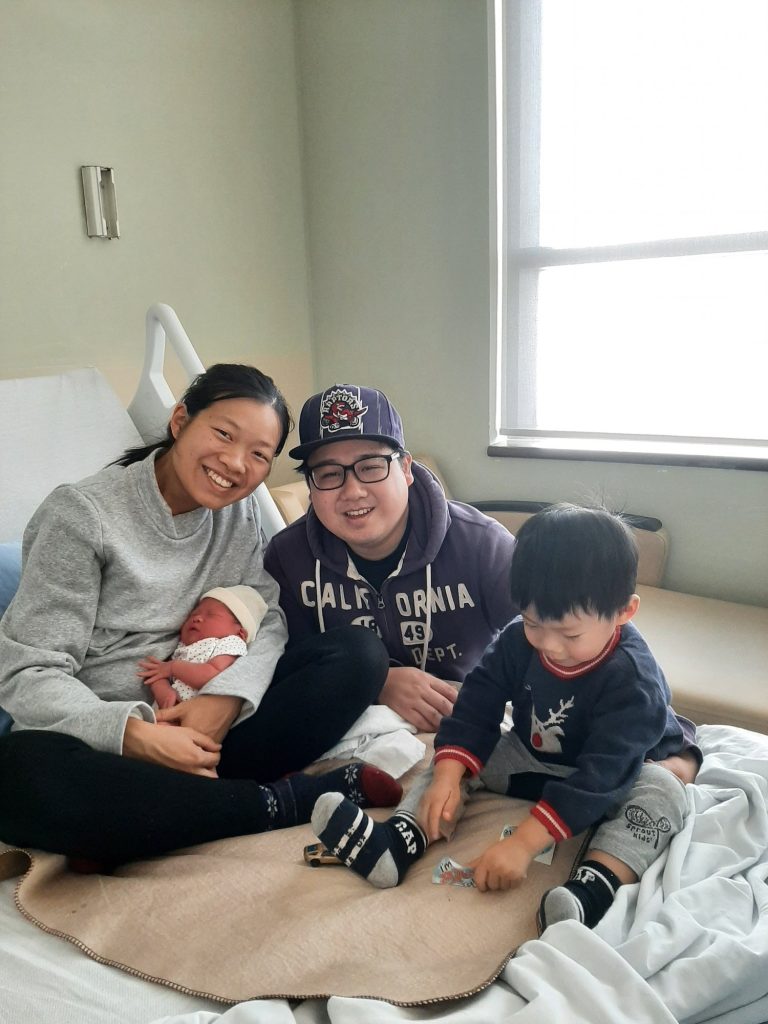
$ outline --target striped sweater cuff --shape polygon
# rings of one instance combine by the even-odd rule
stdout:
[[[479,774],[483,767],[483,763],[476,758],[472,753],[460,747],[454,746],[442,746],[435,751],[434,762],[449,759],[459,761],[469,772],[473,776]]]
[[[557,842],[570,838],[572,834],[571,830],[552,807],[543,801],[539,801],[531,810],[531,815],[542,824]]]

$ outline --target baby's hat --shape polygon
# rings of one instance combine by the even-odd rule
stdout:
[[[251,587],[244,585],[237,585],[229,587],[217,587],[203,594],[200,600],[207,598],[212,598],[224,604],[234,615],[246,631],[246,642],[251,644],[268,609],[266,603],[259,593]]]

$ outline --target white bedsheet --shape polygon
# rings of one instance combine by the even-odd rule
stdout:
[[[424,1008],[402,1008],[367,1000],[307,1001],[292,1009],[285,1001],[254,1001],[226,1008],[132,978],[123,972],[95,963],[67,943],[40,932],[12,908],[12,883],[0,884],[0,1024],[304,1024],[392,1024],[407,1021],[453,1024],[485,1024],[493,1020],[526,1024],[700,1024],[766,1024],[768,1014],[768,737],[729,727],[704,726],[698,736],[707,758],[696,786],[688,788],[692,813],[684,830],[638,885],[626,887],[595,933],[571,923],[551,927],[541,939],[526,943],[495,984],[468,1000]]]
[[[13,896],[16,880],[0,882],[0,1024],[145,1024],[163,1015],[188,1013],[201,1007],[222,1012],[221,1004],[184,995],[163,987],[145,982],[118,969],[105,966],[91,959],[70,943],[43,932],[21,915],[15,907]]]
[[[706,758],[695,785],[687,788],[691,812],[683,831],[637,885],[622,889],[613,908],[596,930],[648,983],[677,1019],[688,1024],[714,1020],[720,1024],[764,1024],[768,1019],[768,737],[727,726],[702,726],[697,733]]]
[[[625,961],[585,928],[570,922],[551,927],[545,939],[525,944],[497,982],[471,999],[422,1008],[400,1008],[378,1001],[334,998],[325,1003],[303,1003],[292,1016],[285,1016],[284,1006],[272,1010],[263,1000],[244,1003],[221,1014],[201,1013],[163,1018],[155,1024],[310,1024],[399,1024],[404,1021],[438,1024],[482,1024],[512,1020],[517,1024],[670,1024],[676,1021],[650,989]]]

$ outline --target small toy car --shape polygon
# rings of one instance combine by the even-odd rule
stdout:
[[[342,862],[320,842],[306,845],[303,852],[304,859],[311,867],[317,867],[327,865],[337,865]]]

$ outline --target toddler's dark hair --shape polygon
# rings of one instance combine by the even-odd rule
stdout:
[[[638,559],[637,545],[631,528],[620,515],[603,508],[582,507],[559,502],[532,516],[518,531],[510,572],[510,585],[513,602],[523,611],[532,607],[541,619],[559,620],[569,613],[584,612],[608,619],[625,608],[635,590]]]
[[[227,399],[246,398],[274,408],[280,422],[281,436],[274,455],[279,455],[293,426],[291,414],[285,399],[271,377],[251,365],[219,363],[213,365],[191,381],[181,400],[185,406],[190,419],[216,402]],[[169,426],[164,438],[156,442],[128,449],[112,464],[126,466],[144,459],[152,452],[159,449],[166,451],[172,447],[175,440]]]

